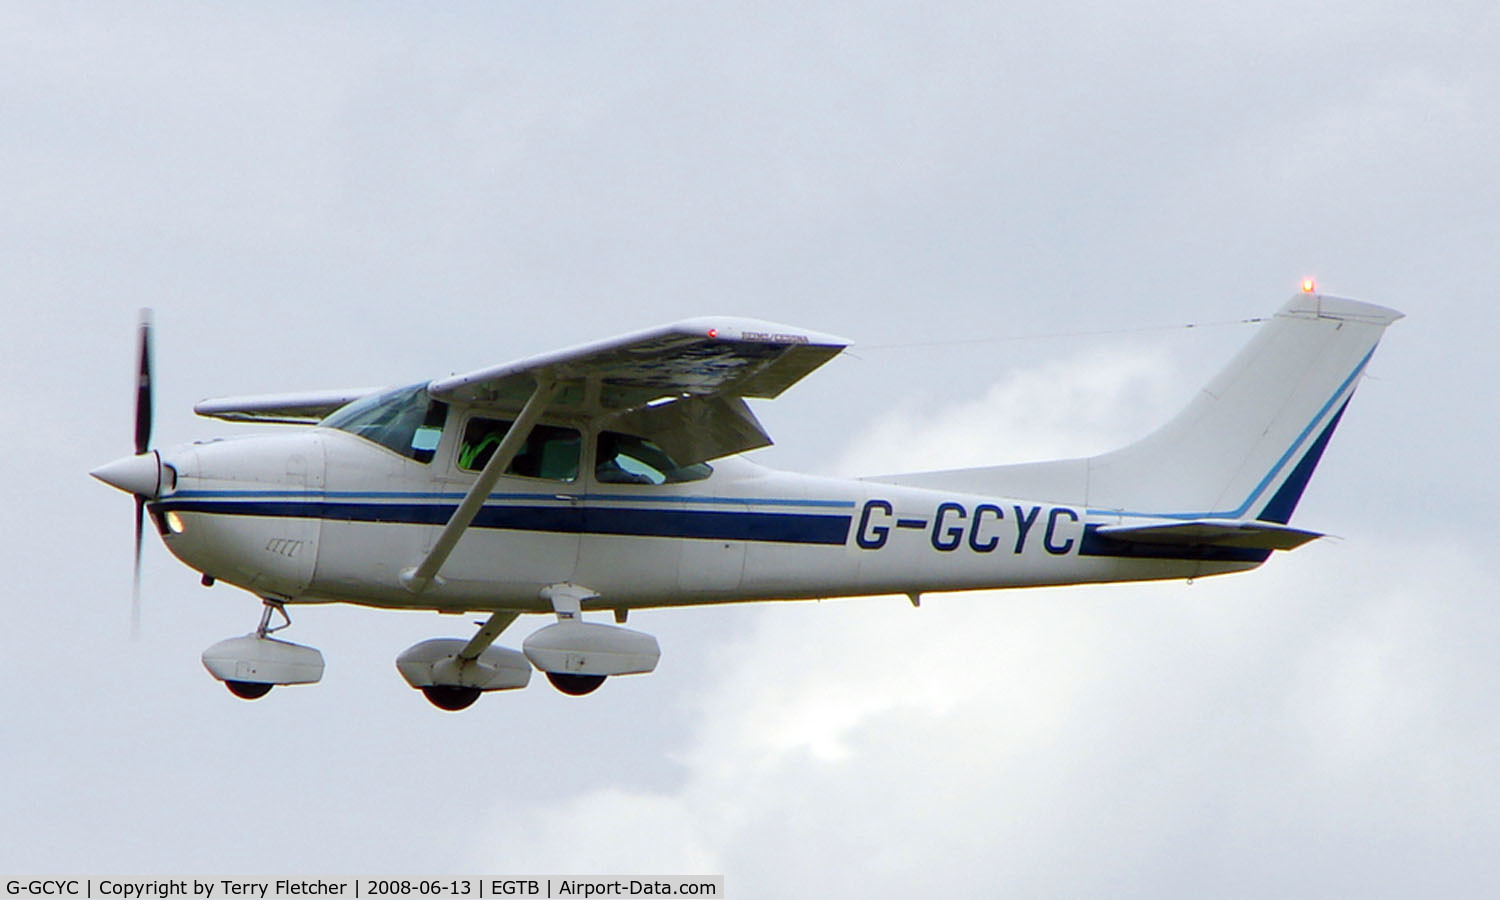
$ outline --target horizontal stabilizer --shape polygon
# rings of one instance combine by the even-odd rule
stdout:
[[[1097,528],[1097,533],[1117,540],[1141,543],[1173,545],[1230,547],[1271,550],[1291,550],[1325,535],[1280,524],[1254,520],[1198,519],[1187,521],[1138,525],[1105,525]]]

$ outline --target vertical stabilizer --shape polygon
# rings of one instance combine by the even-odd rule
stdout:
[[[1258,519],[1287,523],[1386,326],[1402,316],[1399,312],[1364,302],[1307,293],[1295,295],[1178,415],[1139,443],[1087,460],[1087,505],[1126,514],[1186,518]]]
[[[1257,520],[1285,524],[1289,520],[1386,327],[1403,314],[1374,304],[1313,293],[1299,293],[1286,303],[1197,395],[1170,421],[1135,444],[1094,457],[961,470],[882,476],[877,481],[1084,505],[1095,512],[1173,519]]]

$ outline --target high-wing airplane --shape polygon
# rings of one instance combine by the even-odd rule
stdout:
[[[144,513],[173,554],[203,577],[245,588],[265,604],[258,629],[205,650],[205,667],[239,697],[256,699],[275,685],[316,683],[324,670],[320,651],[270,636],[290,624],[287,604],[332,602],[489,615],[472,637],[426,639],[395,660],[401,676],[443,710],[464,709],[485,692],[525,687],[534,667],[566,694],[586,694],[610,676],[653,671],[660,655],[655,637],[621,626],[631,609],[748,601],[895,594],[1026,586],[1189,578],[1254,569],[1272,555],[1322,536],[1287,524],[1386,327],[1402,315],[1392,309],[1317,293],[1309,283],[1277,312],[1177,416],[1135,444],[1090,458],[847,479],[774,472],[739,455],[772,443],[745,398],[773,398],[845,349],[845,340],[789,326],[738,318],[693,319],[469,373],[391,389],[340,390],[202,401],[195,412],[231,421],[297,423],[305,428],[151,450],[150,320],[142,317],[135,452],[91,474],[135,496],[137,597]],[[555,616],[514,650],[493,642],[525,613]],[[614,624],[583,619],[593,611],[613,613]]]

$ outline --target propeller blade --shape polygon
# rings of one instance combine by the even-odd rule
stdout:
[[[131,615],[131,639],[139,639],[141,615],[141,580],[144,508],[145,499],[137,495],[135,499],[135,531],[133,585]]]
[[[151,309],[142,309],[140,313],[138,361],[138,377],[136,398],[134,443],[136,455],[144,453],[149,447],[153,420],[151,346],[152,318]]]
[[[153,422],[152,347],[152,311],[144,307],[140,312],[138,350],[138,375],[136,395],[134,441],[136,456],[143,454],[149,449]],[[131,617],[131,635],[133,640],[139,638],[141,615],[141,578],[145,497],[137,494],[135,500],[134,560]]]

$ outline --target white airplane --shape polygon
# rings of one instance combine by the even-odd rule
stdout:
[[[236,695],[252,700],[279,684],[316,683],[324,670],[320,651],[269,636],[290,624],[286,604],[338,602],[489,616],[473,637],[424,640],[398,655],[399,674],[442,710],[465,709],[483,692],[525,687],[535,666],[566,694],[586,694],[610,676],[653,671],[660,655],[655,637],[619,626],[634,608],[905,593],[915,605],[925,592],[1199,577],[1255,569],[1272,554],[1323,536],[1287,524],[1386,327],[1402,314],[1380,306],[1320,294],[1306,284],[1175,418],[1135,444],[1090,458],[852,479],[807,476],[770,470],[738,455],[772,443],[744,398],[773,398],[846,348],[842,338],[737,317],[693,319],[461,375],[388,390],[340,390],[202,401],[196,413],[232,421],[299,423],[305,428],[151,451],[150,321],[142,318],[135,454],[92,471],[91,475],[136,497],[136,580],[139,585],[142,515],[146,511],[169,551],[212,583],[225,581],[261,597],[265,608],[255,632],[210,646],[202,661]],[[555,615],[516,650],[497,646],[495,639],[524,612]],[[583,620],[589,611],[612,611],[615,625]]]

